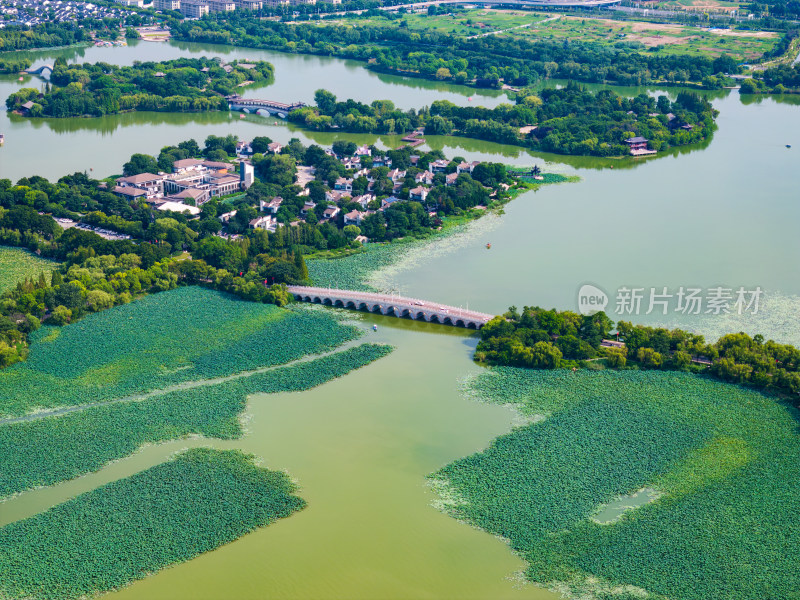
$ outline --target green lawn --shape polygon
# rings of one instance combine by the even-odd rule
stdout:
[[[488,371],[467,385],[470,395],[491,402],[518,403],[522,412],[536,422],[497,439],[483,452],[455,461],[432,476],[446,492],[451,514],[505,538],[528,562],[527,578],[542,584],[569,589],[575,596],[610,599],[753,600],[795,598],[800,587],[800,576],[796,568],[796,550],[800,545],[800,437],[797,412],[758,392],[686,374],[636,371],[564,372],[501,368]],[[592,517],[607,503],[643,489],[656,490],[657,500],[626,512],[609,524],[598,524]]]

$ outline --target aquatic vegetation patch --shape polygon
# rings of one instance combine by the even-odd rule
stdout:
[[[404,250],[408,247],[408,243],[398,242],[379,244],[367,244],[362,252],[341,258],[331,259],[310,259],[306,261],[310,277],[315,286],[332,287],[351,290],[380,291],[366,283],[372,273],[397,261]]]
[[[168,461],[125,479],[113,482],[79,496],[28,519],[10,524],[0,529],[0,597],[42,600],[80,598],[119,588],[175,563],[184,562],[302,509],[305,505],[287,475],[255,466],[252,456],[240,452],[200,448],[187,451]]]
[[[402,239],[387,243],[370,243],[365,245],[362,252],[341,258],[327,259],[310,259],[306,262],[313,285],[345,289],[383,292],[396,286],[394,278],[398,272],[410,269],[424,261],[453,252],[479,237],[497,225],[498,219],[494,213],[489,212],[476,220],[465,220],[461,218],[451,217],[446,220],[442,230],[425,239]]]
[[[27,250],[13,247],[0,246],[0,293],[12,288],[19,282],[32,277],[37,278],[41,272],[47,274],[59,266],[57,262],[40,258]],[[46,279],[49,281],[49,274]]]
[[[226,439],[237,438],[241,433],[240,416],[245,407],[247,395],[310,389],[366,365],[391,352],[390,345],[363,344],[328,356],[255,374],[238,377],[216,384],[177,390],[143,400],[112,403],[56,416],[8,424],[0,426],[0,498],[34,487],[49,485],[97,470],[110,461],[127,456],[146,443],[154,443],[196,435]]]
[[[529,562],[528,579],[582,598],[615,598],[620,597],[740,600],[793,597],[800,588],[800,576],[796,569],[796,548],[800,546],[800,495],[800,437],[797,412],[773,397],[752,390],[689,374],[651,371],[537,371],[498,367],[465,382],[472,398],[517,405],[524,414],[547,414],[549,418],[496,439],[487,450],[452,463],[431,477],[446,479],[458,504],[442,504],[449,513],[503,537]],[[658,495],[602,525],[594,520],[599,508],[645,488]]]
[[[100,312],[60,329],[42,328],[33,335],[29,360],[5,370],[0,381],[0,414],[22,414],[34,408],[77,405],[104,401],[164,388],[189,381],[218,377],[288,362],[309,354],[328,351],[360,335],[357,327],[342,325],[333,315],[301,308],[286,309],[236,299],[223,293],[192,286],[152,295],[131,303]]]

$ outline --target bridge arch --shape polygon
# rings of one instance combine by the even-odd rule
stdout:
[[[345,302],[340,299],[335,299],[332,304],[333,304],[333,306],[340,308],[344,308],[345,306]]]

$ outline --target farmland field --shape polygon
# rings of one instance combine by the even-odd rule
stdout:
[[[800,438],[797,413],[775,399],[754,391],[686,374],[636,371],[610,372],[547,372],[500,368],[482,374],[467,384],[467,394],[486,401],[516,404],[531,423],[495,440],[486,451],[455,461],[432,476],[451,514],[501,536],[529,562],[527,578],[559,590],[611,598],[662,598],[740,600],[793,597],[800,588],[800,577],[791,558],[800,544],[800,524],[796,517],[800,508]],[[608,522],[592,519],[608,502],[647,489],[650,503],[622,511]]]
[[[489,9],[476,9],[452,14],[431,16],[420,14],[404,16],[410,30],[432,31],[465,37],[478,36],[490,33],[532,40],[591,42],[608,44],[621,43],[631,44],[640,50],[652,49],[659,54],[701,55],[711,57],[727,54],[739,61],[755,60],[774,47],[780,36],[772,32],[702,28],[679,25],[667,25],[642,21],[621,21],[610,19],[595,19],[554,14],[537,14],[519,11],[497,11]],[[388,23],[384,17],[370,17],[367,23]]]
[[[59,265],[55,262],[40,258],[34,254],[24,249],[4,246],[0,246],[0,293],[14,287],[16,283],[30,277],[37,278],[40,273],[48,273]]]
[[[617,21],[609,19],[587,19],[566,16],[543,24],[539,27],[514,30],[513,35],[528,39],[584,41],[607,43],[612,42],[632,43],[642,49],[656,49],[657,55],[672,54],[715,57],[725,53],[737,60],[744,61],[757,59],[772,48],[779,39],[778,35],[770,32],[709,29],[642,22]]]
[[[259,527],[263,527],[304,507],[306,503],[294,494],[295,487],[286,475],[256,466],[251,457],[236,451],[192,449],[171,460],[129,477],[95,489],[28,519],[10,524],[0,529],[0,597],[45,600],[81,598],[124,586],[175,563],[186,561],[234,540]]]
[[[227,376],[236,373],[289,362],[306,355],[330,350],[358,336],[358,328],[341,324],[331,313],[303,308],[285,309],[235,299],[225,294],[196,287],[185,287],[154,295],[92,315],[76,323],[60,328],[42,328],[33,335],[29,359],[5,370],[0,381],[0,415],[20,415],[37,408],[77,405],[107,401],[130,395],[144,393],[191,381]]]
[[[240,415],[245,409],[247,396],[251,394],[306,390],[348,373],[389,353],[392,349],[386,345],[364,344],[320,358],[198,387],[176,390],[143,400],[112,403],[51,417],[0,425],[0,498],[34,487],[51,485],[99,469],[110,461],[127,456],[146,443],[154,443],[196,435],[226,439],[237,438],[242,434]]]

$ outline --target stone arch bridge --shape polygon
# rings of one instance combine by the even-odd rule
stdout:
[[[297,300],[335,307],[364,311],[402,318],[408,318],[478,330],[491,319],[494,315],[464,309],[433,302],[398,296],[358,291],[300,286],[287,286],[288,290]]]
[[[292,104],[287,104],[269,100],[245,98],[235,94],[226,97],[230,110],[239,110],[243,112],[264,115],[274,115],[284,119],[291,111],[297,110],[306,106],[303,102],[296,102]]]
[[[28,74],[35,75],[43,76],[46,71],[48,72],[48,75],[52,75],[53,69],[54,71],[54,66],[50,64],[44,64],[36,68],[31,67],[31,68],[25,70],[24,72]]]

